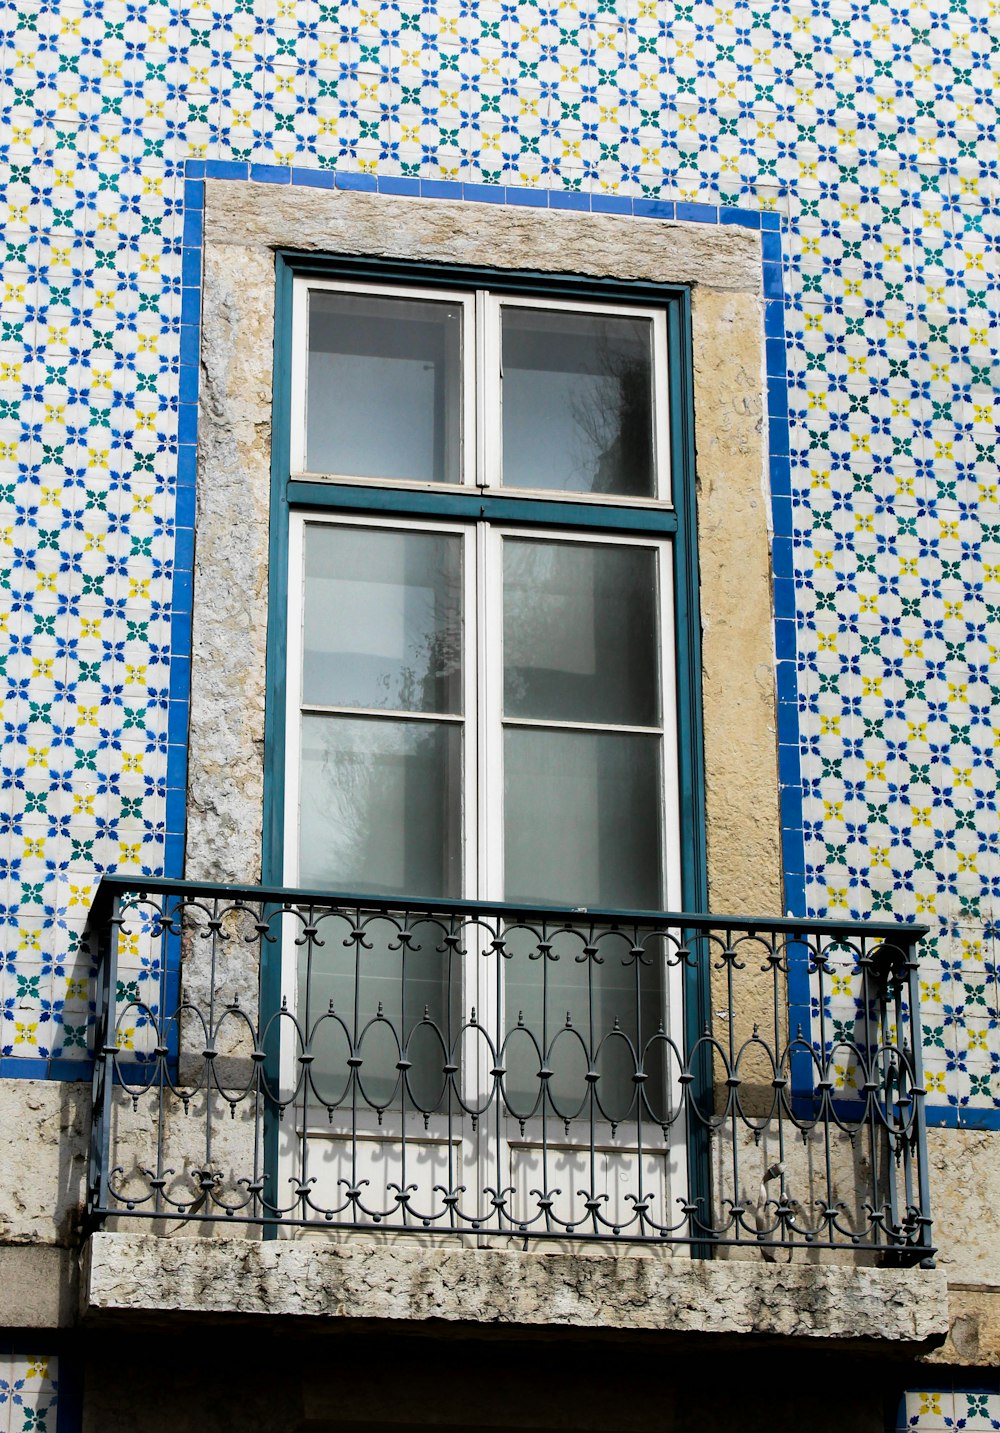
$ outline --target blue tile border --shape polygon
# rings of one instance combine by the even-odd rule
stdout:
[[[296,186],[317,188],[330,190],[335,187],[335,177],[333,172],[328,170],[315,170],[293,167],[291,171],[291,184]]]
[[[379,181],[379,192],[404,197],[418,197],[420,192],[420,180],[414,177],[396,176],[387,176]],[[333,177],[330,173],[331,185]]]
[[[760,211],[745,210],[737,208],[722,207],[719,212],[719,221],[722,226],[733,225],[758,230],[762,228],[761,220],[762,216]]]
[[[419,181],[419,197],[428,198],[459,200],[463,199],[463,185],[457,181],[422,178]],[[374,192],[377,188],[377,181],[375,176],[364,176],[371,181],[366,187]]]
[[[702,222],[714,224],[719,224],[720,210],[719,206],[679,201],[676,205],[676,220],[683,222]]]
[[[45,1058],[9,1056],[0,1056],[0,1079],[24,1079],[87,1082],[92,1078],[93,1064],[91,1059],[74,1059],[63,1056]]]
[[[797,620],[792,556],[793,518],[788,431],[788,392],[786,362],[785,297],[780,228],[777,215],[760,213],[764,319],[769,481],[772,527],[772,595],[774,620],[776,711],[780,828],[784,915],[803,918],[807,915],[797,656]],[[794,1037],[800,1028],[807,1042],[812,1043],[812,1009],[807,954],[793,945],[789,950],[787,988],[789,1033]],[[801,1048],[791,1058],[792,1096],[812,1090],[814,1075],[811,1057]]]
[[[648,218],[660,220],[673,220],[677,218],[675,201],[644,199],[634,199],[633,204],[633,213],[635,218]]]
[[[273,165],[255,163],[249,166],[248,171],[241,174],[214,174],[208,177],[225,178],[229,179],[236,178],[249,179],[255,182],[286,184],[291,184],[291,170]]]
[[[175,498],[174,578],[172,588],[170,638],[171,655],[168,694],[165,835],[161,874],[179,878],[184,875],[193,609],[193,575],[195,540],[198,410],[200,362],[204,187],[201,178],[247,180],[255,168],[269,170],[273,167],[215,161],[187,161],[184,191],[184,245],[182,267],[181,358],[177,432],[178,440]],[[274,182],[290,182],[291,171],[273,168]]]
[[[924,1106],[928,1124],[935,1128],[987,1131],[1000,1130],[1000,1108],[991,1110],[954,1103],[945,1105]]]
[[[347,191],[376,192],[377,186],[376,177],[372,175],[350,171],[333,171],[335,188]],[[270,182],[291,183],[291,170],[287,170],[285,179],[277,178]]]

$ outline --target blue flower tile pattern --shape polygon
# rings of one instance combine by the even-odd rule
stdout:
[[[16,1353],[0,1349],[0,1428],[5,1433],[57,1433],[58,1373],[58,1360],[54,1357]]]
[[[942,1433],[946,1430],[966,1430],[970,1433],[985,1433],[989,1430],[1000,1430],[1000,1393],[982,1389],[975,1391],[949,1390],[908,1391],[904,1396],[897,1425],[897,1433]]]
[[[759,214],[764,248],[774,493],[790,514],[774,541],[788,903],[795,913],[926,920],[932,927],[922,971],[927,1077],[935,1117],[951,1123],[1000,1123],[1000,833],[996,805],[1000,631],[1000,479],[996,466],[1000,333],[997,0],[864,4],[841,0],[594,0],[196,1],[24,0],[0,19],[0,697],[0,1074],[83,1071],[93,1010],[82,921],[103,871],[178,872],[183,835],[185,661],[192,549],[199,219],[196,172],[414,194],[725,222],[734,209]],[[854,996],[846,986],[833,1019],[851,1020]]]

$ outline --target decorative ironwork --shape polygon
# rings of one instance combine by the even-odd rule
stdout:
[[[662,914],[517,909],[496,904],[331,897],[292,891],[111,877],[103,881],[90,922],[100,945],[89,1215],[92,1227],[122,1217],[171,1221],[169,1229],[208,1220],[282,1227],[316,1226],[440,1235],[544,1237],[687,1245],[703,1256],[717,1246],[752,1246],[772,1260],[819,1248],[873,1252],[910,1263],[932,1256],[917,1000],[916,927]],[[852,988],[854,1023],[831,1020],[829,996]]]

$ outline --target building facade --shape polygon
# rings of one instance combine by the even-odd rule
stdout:
[[[0,774],[0,1427],[55,1432],[258,1420],[276,1429],[799,1427],[1000,1428],[1000,990],[994,914],[1000,880],[995,768],[1000,575],[997,9],[989,0],[901,6],[810,0],[755,4],[238,1],[220,6],[41,0],[3,18],[0,418],[3,745]]]

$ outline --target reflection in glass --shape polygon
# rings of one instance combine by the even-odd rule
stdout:
[[[299,962],[297,1015],[312,1035],[310,1119],[322,1126],[328,1123],[323,1107],[347,1102],[343,1114],[350,1122],[351,1041],[362,1032],[358,1078],[364,1101],[378,1108],[387,1106],[395,1092],[394,1108],[404,1103],[397,1062],[404,1044],[410,1064],[405,1108],[436,1111],[444,1102],[448,1045],[454,1045],[461,1022],[461,970],[455,953],[442,945],[440,927],[415,921],[409,943],[399,943],[397,927],[390,921],[371,920],[366,924],[364,945],[351,941],[345,922],[322,918],[318,930],[323,944],[311,943]]]
[[[513,727],[504,732],[505,900],[516,902],[538,902],[611,909],[660,910],[662,897],[660,740],[658,736]]]
[[[306,469],[312,472],[344,476],[454,483],[460,481],[461,304],[314,290],[310,292],[306,441]]]
[[[461,711],[462,579],[462,540],[458,535],[312,524],[306,527],[303,698],[306,704],[452,713]]]
[[[506,539],[504,543],[504,716],[629,725],[654,725],[660,722],[656,555],[650,548]]]
[[[570,931],[546,931],[551,950],[545,959],[537,959],[537,937],[517,926],[506,931],[505,991],[506,1007],[505,1093],[515,1115],[529,1119],[545,1083],[549,1113],[564,1119],[588,1115],[591,1092],[599,1100],[598,1114],[613,1121],[635,1115],[636,1069],[640,1063],[647,1078],[642,1087],[652,1115],[662,1113],[666,1062],[664,1046],[657,1037],[664,1017],[664,953],[655,941],[647,942],[645,962],[635,958],[630,932],[582,925]],[[538,1077],[539,1060],[534,1046],[548,1054],[544,1063],[553,1073],[544,1083]],[[594,1083],[586,1079],[591,1057],[599,1078]],[[583,955],[587,944],[597,954]]]
[[[461,897],[461,777],[462,731],[457,723],[304,715],[303,719],[300,810],[300,884],[312,889],[446,897]]]
[[[655,496],[652,379],[652,319],[553,311],[507,305],[502,308],[502,403],[503,485],[515,487],[625,496]]]

